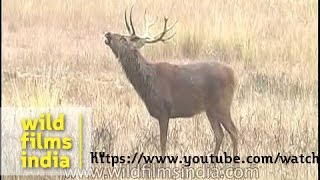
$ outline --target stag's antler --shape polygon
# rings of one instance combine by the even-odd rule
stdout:
[[[126,10],[125,11],[125,21],[126,27],[127,29],[129,34],[131,34],[131,29],[127,21],[127,17]]]
[[[177,22],[176,20],[175,23],[173,23],[168,29],[167,26],[168,18],[164,17],[164,27],[163,31],[152,38],[148,37],[146,40],[146,43],[154,43],[160,41],[165,42],[173,37],[176,33],[177,32],[172,33],[172,34],[165,38],[164,37],[168,31],[169,32],[172,28],[173,30],[173,28]],[[147,39],[151,39],[152,40],[147,40]]]
[[[157,16],[151,23],[149,23],[147,22],[146,13],[147,12],[145,9],[144,17],[145,27],[145,31],[144,38],[149,38],[149,28],[150,28],[157,22],[158,18]]]
[[[168,18],[164,17],[164,28],[162,32],[153,37],[150,37],[149,34],[149,28],[151,27],[157,22],[158,18],[157,16],[151,23],[149,23],[147,22],[146,13],[146,9],[144,14],[145,28],[145,32],[143,36],[137,36],[135,31],[132,19],[132,14],[133,6],[132,4],[130,11],[130,18],[129,16],[130,25],[127,20],[127,14],[125,9],[125,21],[126,27],[128,31],[131,36],[135,36],[141,39],[144,39],[144,42],[147,43],[155,43],[159,41],[164,42],[165,42],[173,37],[176,33],[176,32],[173,33],[167,37],[163,37],[176,25],[177,21],[174,22],[168,29],[167,26]]]
[[[127,21],[127,17],[126,10],[125,11],[125,23],[128,31],[130,35],[135,35],[135,31],[132,20],[132,12],[133,6],[132,4],[130,11],[130,26]]]

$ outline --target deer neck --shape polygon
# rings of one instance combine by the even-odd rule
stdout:
[[[130,49],[129,51],[119,55],[119,59],[123,69],[125,72],[126,76],[144,102],[147,103],[150,99],[150,97],[155,88],[154,86],[156,82],[155,81],[155,71],[153,65],[149,62],[135,49],[134,50]]]

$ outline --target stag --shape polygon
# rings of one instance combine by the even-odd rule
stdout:
[[[224,135],[223,126],[230,135],[233,146],[233,156],[237,155],[238,151],[238,131],[232,120],[230,111],[235,87],[235,80],[233,71],[230,67],[214,61],[192,63],[180,65],[171,64],[166,62],[153,63],[144,58],[138,50],[146,44],[150,44],[160,42],[165,42],[173,37],[175,33],[170,31],[174,26],[176,22],[169,27],[167,27],[168,18],[164,17],[164,27],[162,32],[152,37],[148,35],[148,29],[155,23],[157,19],[148,25],[145,17],[145,35],[141,36],[137,36],[132,20],[132,6],[130,13],[130,25],[127,20],[127,14],[125,10],[125,24],[129,34],[124,35],[108,32],[105,35],[105,44],[110,47],[115,56],[119,61],[128,79],[144,103],[150,115],[158,120],[160,129],[160,143],[162,157],[166,152],[166,147],[168,126],[170,118],[184,118],[191,117],[205,111],[208,118],[216,140],[216,145],[214,151],[214,155],[218,155],[219,151]],[[169,31],[172,35],[167,35]]]

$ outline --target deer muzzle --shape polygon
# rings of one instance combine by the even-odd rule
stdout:
[[[111,33],[109,32],[105,34],[105,39],[106,37],[105,42],[108,46],[109,44],[110,46],[111,37]]]

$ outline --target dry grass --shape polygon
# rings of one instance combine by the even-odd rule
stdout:
[[[270,155],[278,152],[297,155],[318,151],[317,116],[317,88],[318,84],[317,73],[317,0],[266,0],[262,1],[248,0],[229,1],[221,0],[205,0],[149,1],[136,1],[134,16],[138,32],[142,33],[144,8],[148,8],[149,16],[161,16],[165,15],[178,20],[176,37],[169,43],[145,47],[141,52],[145,57],[153,61],[167,61],[176,63],[203,60],[216,60],[231,65],[238,77],[238,85],[232,109],[232,116],[240,132],[240,156],[253,155]],[[12,0],[3,2],[3,76],[3,106],[83,106],[92,107],[94,111],[93,132],[104,131],[103,141],[95,141],[95,148],[114,154],[131,154],[137,150],[146,154],[159,154],[159,133],[157,121],[151,118],[132,87],[126,79],[117,61],[109,49],[104,45],[102,36],[104,31],[125,32],[123,17],[124,7],[132,5],[131,1],[96,0],[92,1],[80,0],[67,1],[61,0]],[[168,152],[175,155],[212,153],[214,146],[213,134],[204,114],[190,119],[179,119],[170,121]],[[261,165],[260,176],[264,179],[315,179],[318,175],[315,165]],[[222,146],[225,151],[231,152],[230,139],[227,134]],[[163,24],[159,23],[152,31],[157,32]]]

